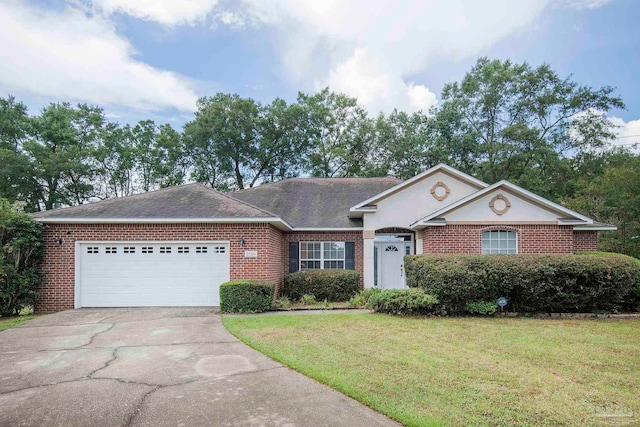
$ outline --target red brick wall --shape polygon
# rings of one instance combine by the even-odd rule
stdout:
[[[74,299],[75,263],[74,250],[76,241],[118,241],[175,240],[226,240],[230,241],[230,279],[254,278],[273,281],[279,286],[283,278],[282,261],[283,238],[281,232],[269,224],[46,224],[44,234],[43,282],[40,290],[41,298],[36,307],[38,312],[52,312],[74,308]],[[258,250],[258,259],[244,258],[244,250]],[[59,236],[64,240],[60,247],[54,242]],[[242,237],[246,242],[242,248],[238,243]]]
[[[574,231],[574,252],[589,252],[598,250],[597,233],[596,231]]]
[[[284,234],[283,267],[285,274],[289,272],[289,242],[312,241],[327,241],[354,242],[355,270],[359,272],[361,276],[361,285],[362,287],[363,267],[363,235],[362,231],[355,231],[351,232],[294,232]]]
[[[428,227],[423,230],[423,253],[481,253],[481,240],[482,232],[487,230],[504,229],[518,232],[518,253],[524,254],[543,253],[574,253],[574,236],[572,226],[544,225],[526,225],[494,226],[488,227],[484,225],[445,225],[447,226]]]

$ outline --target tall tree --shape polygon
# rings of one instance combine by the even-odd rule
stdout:
[[[304,147],[304,142],[299,135],[304,124],[303,116],[299,107],[294,105],[288,106],[285,101],[277,99],[270,105],[265,107],[250,98],[242,98],[235,94],[231,95],[219,93],[213,97],[199,99],[195,120],[187,124],[184,131],[185,143],[194,160],[194,179],[219,188],[243,188],[252,186],[264,179],[274,179],[296,174],[297,162]]]
[[[318,177],[341,177],[362,175],[369,149],[368,144],[373,140],[374,122],[367,115],[366,110],[358,104],[356,99],[343,94],[335,93],[326,88],[318,93],[312,95],[300,93],[298,97],[298,103],[305,109],[307,136],[310,150],[308,167],[311,174]]]
[[[559,163],[558,159],[564,155],[603,146],[614,137],[612,124],[604,113],[613,108],[624,108],[621,98],[613,96],[614,88],[606,86],[598,89],[580,86],[569,78],[562,79],[546,64],[533,69],[528,63],[516,64],[509,61],[491,60],[482,57],[460,83],[450,83],[445,86],[442,96],[443,101],[442,110],[449,120],[457,121],[461,127],[455,137],[463,136],[472,140],[472,157],[478,166],[474,172],[481,178],[491,182],[501,179],[508,179],[549,196],[549,189],[538,189],[530,179],[551,174]]]
[[[400,179],[408,179],[444,160],[445,156],[435,137],[435,121],[434,117],[420,111],[411,114],[395,110],[387,116],[380,114],[375,123],[375,136],[369,147],[369,153],[365,168],[365,174],[369,176],[393,176]]]
[[[51,209],[57,206],[79,204],[83,203],[94,195],[93,180],[96,170],[91,157],[104,123],[103,111],[99,108],[81,104],[75,108],[67,103],[51,104],[42,111],[41,115],[34,118],[34,138],[23,145],[24,151],[33,164],[33,176],[39,208]]]

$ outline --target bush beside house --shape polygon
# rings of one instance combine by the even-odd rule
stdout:
[[[449,313],[465,312],[479,302],[492,302],[503,296],[509,300],[508,311],[529,312],[587,312],[612,310],[621,308],[630,292],[640,278],[640,268],[636,259],[622,255],[589,254],[588,255],[418,255],[405,257],[405,265],[408,287],[421,289],[437,298],[443,311]]]
[[[42,255],[42,225],[25,213],[20,204],[12,204],[1,198],[0,203],[0,315],[5,316],[18,315],[25,307],[34,305],[39,296],[37,290],[41,281],[40,266]]]
[[[360,284],[360,275],[357,271],[351,270],[310,270],[300,272],[292,273],[285,276],[283,288],[280,294],[292,300],[297,301],[306,295],[313,295],[317,301],[328,301],[332,302],[341,301],[347,301],[358,293]]]
[[[220,308],[223,312],[246,313],[252,313],[263,312],[269,310],[273,301],[274,291],[274,285],[268,283],[252,280],[237,280],[227,282],[220,285]]]

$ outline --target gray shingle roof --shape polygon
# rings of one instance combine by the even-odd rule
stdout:
[[[176,219],[185,219],[198,218],[205,219],[228,218],[263,218],[278,217],[272,213],[256,207],[199,184],[187,184],[130,196],[112,199],[70,207],[50,210],[33,214],[35,218],[113,219],[129,218],[136,219],[161,219],[165,218]]]
[[[229,193],[233,197],[274,213],[296,228],[335,228],[362,227],[362,220],[348,218],[350,208],[398,184],[401,180],[388,178],[294,178]]]

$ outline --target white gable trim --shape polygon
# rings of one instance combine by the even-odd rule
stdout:
[[[350,212],[370,212],[372,211],[370,207],[364,207],[367,205],[375,203],[391,194],[395,193],[406,187],[411,185],[439,171],[441,171],[453,176],[480,189],[488,187],[488,184],[481,181],[471,176],[442,163],[441,163],[431,168],[376,195],[350,208]]]
[[[494,190],[500,188],[504,188],[523,198],[533,202],[546,209],[561,213],[569,217],[576,218],[580,221],[572,221],[561,218],[557,219],[560,225],[572,225],[577,223],[586,224],[593,224],[593,220],[585,216],[546,199],[520,187],[507,181],[503,180],[470,195],[426,216],[417,221],[409,226],[413,229],[422,228],[429,225],[429,221],[439,217],[473,201]]]

